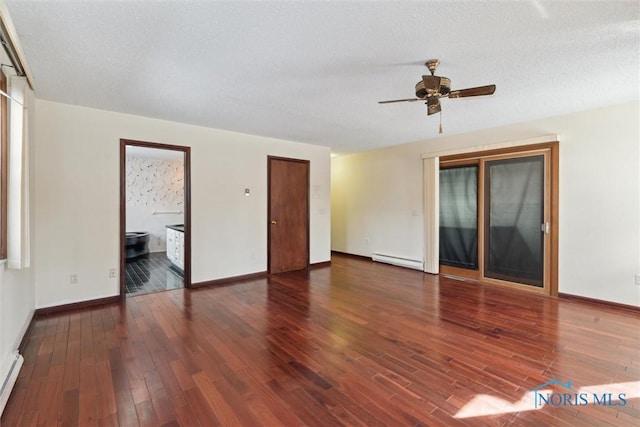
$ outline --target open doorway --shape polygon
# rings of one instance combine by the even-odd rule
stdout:
[[[131,296],[191,286],[190,224],[190,148],[186,147],[129,140],[122,139],[120,147],[120,297]]]

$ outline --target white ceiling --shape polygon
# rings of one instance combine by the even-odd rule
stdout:
[[[37,98],[331,147],[334,152],[353,152],[437,137],[438,115],[427,117],[423,103],[377,104],[379,100],[413,97],[413,87],[425,73],[424,60],[438,57],[442,62],[436,74],[451,78],[452,90],[495,83],[498,87],[493,97],[442,100],[444,133],[449,135],[626,102],[640,98],[640,3],[636,1],[450,1],[403,2],[229,1],[100,2],[8,1],[7,5],[34,76]]]

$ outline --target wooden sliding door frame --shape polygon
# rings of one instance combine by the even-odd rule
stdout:
[[[558,253],[559,231],[559,142],[552,142],[473,152],[440,157],[440,169],[451,167],[478,164],[478,270],[473,270],[440,265],[440,273],[479,280],[483,282],[522,289],[533,292],[542,293],[554,296],[558,295]],[[542,288],[525,284],[521,284],[485,277],[485,211],[484,207],[485,177],[485,162],[495,160],[510,158],[528,157],[538,155],[545,155],[545,203],[544,222],[550,224],[549,234],[545,235],[544,244],[544,284]]]

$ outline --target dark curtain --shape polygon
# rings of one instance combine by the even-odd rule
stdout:
[[[478,269],[477,252],[478,247],[477,232],[477,189],[478,169],[477,165],[441,169],[439,173],[439,188],[440,196],[439,205],[440,239],[439,243],[440,259],[440,264],[471,269]]]
[[[544,220],[544,156],[527,157],[486,162],[485,177],[485,193],[487,214],[489,222],[488,247],[485,270],[485,276],[543,287],[543,233],[540,228]]]

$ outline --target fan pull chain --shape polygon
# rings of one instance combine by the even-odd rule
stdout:
[[[440,112],[439,115],[440,120],[439,129],[439,134],[442,134],[443,133],[442,122],[442,112]]]

